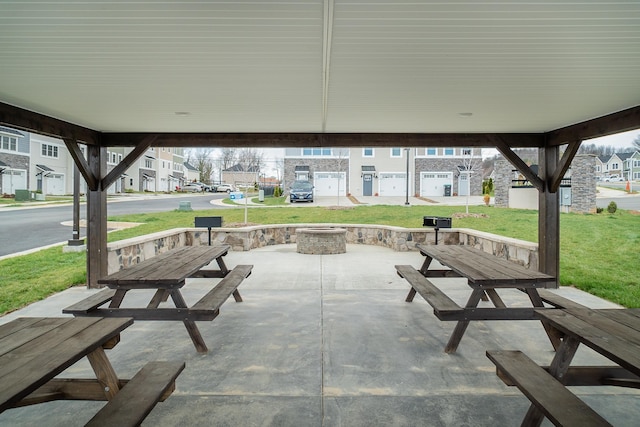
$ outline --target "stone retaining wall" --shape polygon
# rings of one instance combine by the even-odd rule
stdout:
[[[399,251],[416,250],[415,245],[419,243],[435,244],[435,230],[431,228],[407,228],[381,225],[363,224],[284,224],[266,225],[237,228],[212,228],[212,244],[229,244],[234,251],[245,251],[271,245],[296,243],[296,229],[301,228],[328,228],[337,227],[346,229],[346,244],[364,244],[384,247]],[[208,245],[208,233],[207,229],[178,228],[119,241],[108,244],[108,269],[111,273],[166,251],[183,246]],[[438,244],[469,245],[533,269],[538,270],[538,244],[463,228],[439,229]]]

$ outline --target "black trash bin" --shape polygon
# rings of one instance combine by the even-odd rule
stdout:
[[[444,186],[444,196],[447,197],[451,196],[451,185],[449,184],[445,185]]]

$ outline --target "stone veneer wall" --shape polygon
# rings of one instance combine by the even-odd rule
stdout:
[[[570,172],[567,176],[571,176],[571,202],[570,211],[577,213],[596,213],[596,155],[584,154],[586,155],[576,155],[572,161]],[[494,169],[494,203],[496,207],[509,207],[509,190],[511,187],[515,167],[504,158],[499,158],[495,160]]]
[[[416,250],[415,245],[419,243],[435,244],[435,230],[431,228],[408,228],[379,225],[345,224],[287,224],[285,225],[269,225],[238,228],[222,228],[212,229],[212,244],[229,244],[234,251],[245,251],[271,245],[296,243],[296,229],[301,228],[338,227],[346,229],[346,243],[351,244],[363,244],[386,247],[399,251]],[[207,229],[179,228],[115,242],[108,244],[108,273],[112,273],[121,269],[177,247],[207,245],[208,241]],[[469,229],[452,228],[439,230],[438,238],[439,244],[460,245],[469,245],[536,270],[538,269],[538,244]]]
[[[345,172],[346,180],[345,187],[348,192],[349,186],[349,157],[345,157],[341,158],[286,158],[284,161],[284,187],[283,189],[287,194],[292,184],[295,180],[295,166],[309,166],[309,181],[314,185],[314,173],[319,172]]]

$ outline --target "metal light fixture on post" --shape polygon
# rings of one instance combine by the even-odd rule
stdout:
[[[406,156],[406,194],[405,205],[408,206],[410,205],[409,200],[409,158],[410,148],[405,148]]]

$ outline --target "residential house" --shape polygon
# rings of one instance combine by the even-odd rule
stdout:
[[[325,196],[346,195],[349,187],[350,149],[346,148],[316,147],[309,147],[305,148],[285,148],[283,188],[287,192],[295,180],[307,180],[314,184],[315,196]]]
[[[622,176],[623,174],[623,162],[624,162],[622,157],[624,157],[622,153],[615,153],[609,157],[606,163],[605,177],[613,175],[617,175]]]
[[[242,164],[237,164],[222,171],[222,179],[223,183],[231,184],[236,188],[247,186],[252,186],[260,181],[260,169],[256,166],[249,166],[245,168]]]
[[[184,164],[185,180],[189,182],[200,181],[200,175],[199,171],[196,167],[185,161]]]
[[[30,180],[29,189],[37,191],[44,194],[57,195],[71,194],[73,191],[73,178],[74,164],[65,144],[61,140],[37,134],[30,134],[31,156],[30,155],[29,174],[35,180]]]
[[[631,156],[626,159],[624,169],[626,178],[635,181],[640,180],[640,151],[635,151]]]
[[[15,189],[28,189],[29,181],[30,137],[29,133],[23,132],[0,126],[0,194],[15,194]]]
[[[423,197],[432,197],[450,195],[456,195],[461,196],[482,194],[482,154],[480,148],[428,147],[415,148],[415,168],[416,172],[415,179],[416,193]]]
[[[293,180],[307,179],[313,182],[316,196],[327,196],[351,194],[355,196],[397,196],[416,195],[428,197],[451,195],[481,194],[482,183],[481,162],[481,150],[468,148],[428,148],[370,147],[345,149],[323,148],[290,148],[285,150],[285,189]]]
[[[597,180],[601,180],[606,176],[605,172],[607,169],[607,163],[610,157],[611,156],[605,155],[601,155],[596,157],[596,178]]]
[[[628,152],[624,153],[619,153],[615,155],[620,159],[622,163],[620,176],[624,178],[625,181],[632,179],[632,174],[630,168],[630,163],[632,163],[631,158],[636,153],[632,152]]]
[[[156,166],[160,163],[157,158],[157,153],[158,148],[154,147],[149,147],[144,155],[139,158],[137,164],[137,168],[133,167],[127,171],[131,176],[131,186],[138,191],[145,192],[143,191],[153,192],[157,191],[157,177]]]

